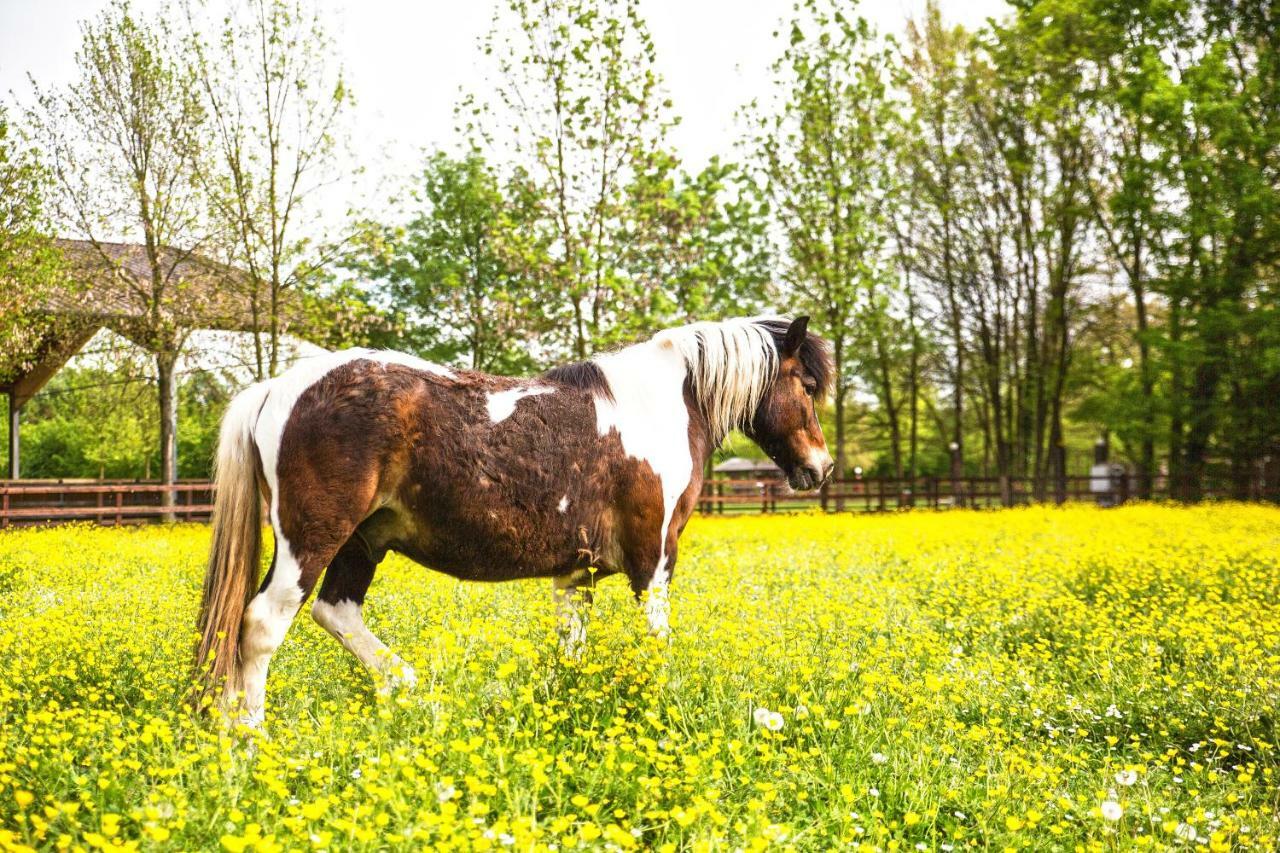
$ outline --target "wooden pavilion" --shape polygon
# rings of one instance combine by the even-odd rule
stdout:
[[[17,480],[21,473],[20,421],[22,408],[101,328],[110,329],[163,360],[168,349],[175,360],[181,335],[196,329],[243,331],[254,328],[249,303],[246,273],[194,253],[162,248],[160,256],[162,295],[157,299],[155,270],[144,245],[61,239],[53,241],[64,257],[64,284],[51,289],[29,314],[31,334],[12,351],[0,353],[0,389],[8,398],[8,477]],[[171,440],[162,452],[176,455],[176,447]]]

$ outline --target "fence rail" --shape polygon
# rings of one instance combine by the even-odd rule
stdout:
[[[0,526],[77,521],[95,521],[102,524],[122,525],[158,520],[207,521],[213,512],[213,485],[207,481],[186,481],[171,485],[148,482],[107,482],[95,480],[35,481],[0,481]]]
[[[813,509],[829,512],[880,512],[914,508],[997,508],[1042,503],[1089,502],[1104,506],[1116,506],[1140,497],[1137,477],[1129,473],[1110,476],[1070,476],[1047,482],[1028,478],[972,477],[956,478],[926,477],[913,479],[865,478],[832,480],[817,492],[795,493],[781,480],[710,480],[705,483],[697,507],[703,514],[764,513]],[[1228,482],[1205,481],[1194,492],[1199,499],[1221,499],[1243,497],[1252,500],[1280,501],[1280,484],[1256,485],[1245,495],[1238,495]],[[1144,497],[1154,500],[1178,499],[1167,482],[1157,481]]]
[[[1123,474],[1104,478],[1085,476],[1066,477],[1048,484],[1024,478],[968,477],[958,479],[927,477],[910,480],[872,478],[832,480],[817,492],[795,493],[783,481],[714,479],[705,482],[697,508],[703,514],[769,513],[808,510],[831,512],[881,512],[912,508],[947,509],[957,507],[978,508],[1086,501],[1106,506],[1118,505],[1138,496],[1136,477]],[[152,482],[80,480],[52,481],[0,481],[0,526],[86,521],[116,525],[162,520],[207,521],[212,513],[214,489],[209,481],[186,481],[170,486]],[[1196,493],[1205,499],[1239,497],[1225,484],[1203,483]],[[1248,499],[1280,501],[1280,483],[1251,489]],[[1148,497],[1159,500],[1172,498],[1167,482],[1157,482]]]

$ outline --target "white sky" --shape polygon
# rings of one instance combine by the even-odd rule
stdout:
[[[478,90],[485,76],[477,41],[489,28],[496,0],[322,0],[331,11],[332,31],[357,100],[352,123],[355,154],[373,177],[402,176],[416,172],[424,149],[454,145],[452,110],[461,89]],[[733,118],[738,107],[766,91],[767,69],[781,48],[771,35],[779,22],[790,15],[792,0],[641,0],[655,42],[660,72],[682,123],[674,129],[671,140],[691,168],[698,168],[713,154],[731,155],[733,142],[739,135]],[[28,73],[43,86],[68,83],[74,75],[74,54],[79,42],[78,22],[108,5],[104,0],[0,0],[0,97],[8,104],[29,102]],[[883,32],[901,33],[907,16],[921,14],[925,0],[866,0],[857,10]],[[946,20],[974,27],[1009,10],[1004,0],[939,0]],[[134,0],[134,8],[143,12],[157,8],[160,0]]]

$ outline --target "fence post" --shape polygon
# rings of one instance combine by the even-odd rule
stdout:
[[[8,515],[10,507],[10,497],[8,488],[7,487],[3,489],[2,505],[3,513],[0,517],[0,527],[7,527],[9,523]]]
[[[123,489],[115,491],[115,501],[116,511],[115,522],[116,526],[120,526],[122,523]]]
[[[1058,505],[1064,504],[1067,499],[1066,468],[1066,449],[1064,445],[1059,444],[1054,449],[1055,501]]]
[[[832,481],[829,478],[820,488],[820,493],[819,491],[821,509],[824,514],[828,512],[828,499],[829,487]]]
[[[953,508],[964,508],[963,466],[961,447],[958,442],[953,441],[949,444],[953,500]]]

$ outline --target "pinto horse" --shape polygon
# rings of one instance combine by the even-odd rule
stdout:
[[[656,634],[668,631],[668,595],[680,534],[696,506],[708,457],[733,428],[741,428],[784,470],[793,489],[816,489],[834,468],[815,411],[833,376],[829,346],[797,320],[759,318],[697,323],[663,331],[647,341],[525,380],[451,369],[395,352],[354,349],[313,358],[237,394],[224,417],[219,438],[212,548],[205,579],[196,664],[202,697],[221,691],[221,706],[252,726],[262,723],[268,663],[301,606],[324,574],[311,614],[372,672],[384,689],[414,682],[414,672],[367,629],[361,607],[377,566],[389,550],[461,579],[483,581],[550,577],[567,642],[584,639],[580,605],[589,601],[593,577],[625,573]],[[257,583],[264,499],[275,539],[274,561],[261,584]]]

